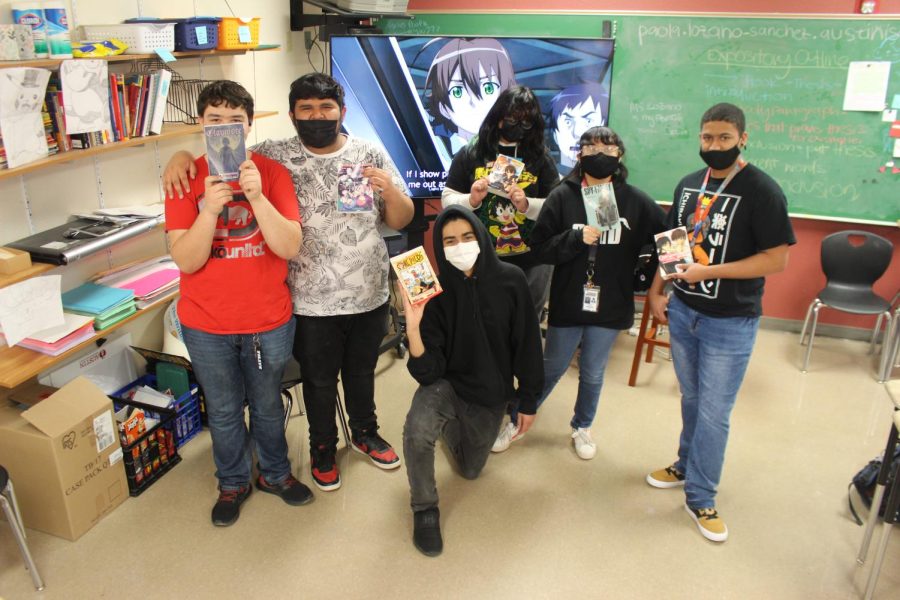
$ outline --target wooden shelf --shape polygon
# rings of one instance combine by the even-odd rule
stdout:
[[[0,68],[31,67],[58,69],[60,64],[64,60],[82,60],[78,59],[44,58],[40,59],[9,61],[0,61]],[[172,52],[176,58],[195,58],[244,55],[249,51],[243,48],[238,50],[215,50]],[[110,62],[123,62],[153,59],[163,60],[155,53],[153,54],[124,54],[99,58]],[[280,50],[279,46],[265,46],[257,49],[251,49],[250,52]]]
[[[132,138],[82,150],[73,150],[66,152],[61,152],[43,159],[38,160],[16,168],[0,170],[0,180],[22,175],[58,164],[79,160],[101,154],[118,151],[124,148],[138,146],[188,135],[201,133],[201,125],[165,124],[161,134]],[[278,115],[278,111],[261,111],[254,114],[254,120]]]
[[[40,275],[57,267],[56,265],[45,263],[34,262],[30,268],[8,275],[0,275],[0,289],[5,287],[28,279]]]
[[[17,346],[0,348],[0,388],[13,388],[36,376],[41,372],[74,356],[83,351],[92,347],[97,340],[104,337],[123,326],[143,316],[154,312],[167,305],[167,301],[177,296],[179,292],[175,291],[150,307],[137,311],[125,319],[95,334],[92,338],[57,356],[50,356]]]

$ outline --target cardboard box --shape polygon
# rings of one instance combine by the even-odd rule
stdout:
[[[0,247],[0,274],[7,275],[28,269],[32,265],[29,253],[16,249],[5,247]]]
[[[30,381],[15,388],[9,395],[9,399],[15,402],[26,405],[32,406],[48,398],[59,390],[58,388],[44,385],[34,381]]]
[[[25,526],[75,541],[129,496],[121,449],[110,399],[96,386],[84,377],[79,377],[66,385],[53,395],[25,411],[20,411],[10,403],[0,406],[0,463],[7,469],[14,484],[19,506]]]

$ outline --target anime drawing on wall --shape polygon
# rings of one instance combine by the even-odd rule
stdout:
[[[559,151],[559,160],[558,169],[561,174],[568,174],[577,161],[578,142],[583,132],[592,127],[606,125],[607,108],[609,104],[609,90],[599,83],[584,83],[568,87],[556,94],[550,101],[548,124],[554,142]]]
[[[499,41],[487,38],[456,38],[449,41],[438,38],[423,46],[423,50],[433,43],[442,43],[441,48],[435,56],[429,68],[425,83],[425,97],[430,110],[431,124],[435,134],[445,145],[450,154],[454,154],[476,135],[484,118],[501,92],[516,84],[512,63],[508,54]]]
[[[501,92],[516,84],[530,87],[537,97],[547,121],[545,142],[565,174],[575,162],[574,146],[585,128],[608,122],[614,41],[609,39],[451,37],[360,35],[333,36],[330,45],[332,75],[345,87],[347,112],[343,127],[349,133],[381,143],[390,154],[413,197],[439,197],[453,155],[474,138],[484,118]]]

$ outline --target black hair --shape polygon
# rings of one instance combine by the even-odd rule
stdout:
[[[517,143],[521,151],[521,156],[525,162],[536,161],[548,153],[544,144],[544,120],[539,103],[532,90],[524,86],[516,85],[503,91],[489,111],[480,127],[474,149],[477,159],[483,161],[491,161],[496,158],[500,137],[500,124],[503,119],[510,118],[530,123],[532,127],[524,132],[523,138]]]
[[[670,237],[666,236],[662,236],[656,239],[656,247],[658,252],[663,252],[664,247],[666,243],[671,243]]]
[[[613,174],[611,179],[615,182],[626,182],[628,175],[628,171],[623,161],[626,153],[626,149],[623,141],[617,133],[608,127],[602,126],[596,126],[588,129],[582,134],[579,140],[579,146],[581,147],[599,142],[606,145],[616,145],[619,149],[619,166]],[[579,183],[583,177],[581,165],[581,160],[579,159],[571,171],[564,179]]]
[[[497,197],[490,209],[490,217],[494,217],[499,216],[499,209],[507,207],[511,207],[515,208],[515,206],[510,199],[503,197]]]
[[[344,91],[341,85],[329,75],[322,73],[311,73],[302,76],[291,83],[289,95],[289,110],[293,113],[297,100],[305,99],[335,99],[340,109],[344,108]]]
[[[206,109],[210,106],[218,107],[224,104],[227,108],[244,109],[248,117],[248,123],[252,125],[254,110],[254,100],[247,90],[236,82],[228,80],[218,80],[210,83],[203,88],[197,98],[197,115],[202,117]]]
[[[704,124],[717,121],[731,123],[737,128],[739,135],[744,134],[746,127],[746,121],[744,112],[738,106],[728,103],[719,103],[708,109],[703,115],[701,119],[701,129]]]

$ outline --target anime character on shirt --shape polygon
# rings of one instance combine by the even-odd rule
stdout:
[[[510,200],[502,197],[496,197],[489,211],[491,221],[499,223],[501,225],[491,225],[488,230],[496,240],[496,251],[498,255],[517,254],[530,251],[519,232],[519,226],[526,221],[525,216],[517,211]]]

